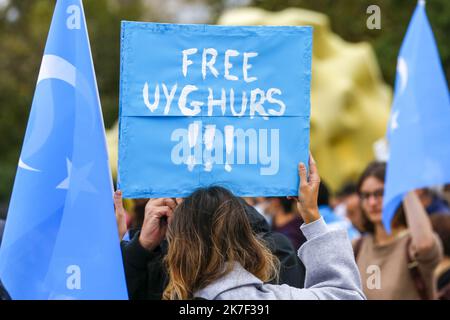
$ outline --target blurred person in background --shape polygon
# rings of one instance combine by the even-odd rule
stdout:
[[[341,215],[349,219],[355,229],[360,233],[364,231],[360,199],[358,193],[356,184],[352,183],[346,183],[338,193],[337,196],[340,200],[340,204],[335,209],[335,211],[339,216],[338,211],[342,211]]]
[[[437,267],[435,271],[435,275],[437,291],[437,298],[441,300],[450,300],[450,215],[446,214],[435,214],[430,217],[434,231],[438,234],[442,242],[444,251],[444,258],[441,262]]]
[[[437,235],[433,231],[428,215],[415,192],[409,192],[405,197],[402,204],[398,209],[391,223],[392,231],[389,235],[382,224],[382,211],[386,165],[382,162],[372,162],[363,172],[358,183],[358,191],[360,195],[364,221],[365,235],[354,242],[355,257],[361,274],[363,289],[368,299],[385,299],[390,300],[413,299],[431,299],[435,297],[435,287],[433,277],[434,270],[442,259],[442,245]]]
[[[350,240],[357,238],[360,234],[352,225],[350,221],[346,218],[336,214],[330,205],[330,195],[329,190],[326,184],[322,180],[319,187],[318,204],[320,213],[327,224],[330,228],[335,229],[343,229],[347,231]]]
[[[425,208],[428,214],[432,215],[436,213],[444,214],[450,214],[450,209],[448,204],[446,200],[441,198],[436,192],[429,188],[424,188],[416,190],[416,194],[417,194],[422,204]]]
[[[294,199],[283,197],[272,197],[268,199],[268,205],[265,212],[269,212],[272,217],[272,231],[278,232],[284,234],[291,242],[296,251],[297,251],[306,240],[303,233],[299,232],[300,226],[304,223],[296,208],[296,202]]]
[[[269,200],[268,198],[264,197],[255,197],[249,199],[253,199],[252,200],[248,200],[249,198],[245,198],[248,204],[255,208],[255,210],[261,214],[265,219],[269,226],[272,226],[272,216],[268,211],[268,206],[270,205]]]
[[[443,196],[448,204],[450,204],[450,184],[448,184],[444,186],[443,192]]]

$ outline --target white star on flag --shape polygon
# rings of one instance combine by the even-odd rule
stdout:
[[[72,165],[71,161],[67,158],[66,157],[67,172],[68,176],[55,188],[60,189],[66,189],[66,191],[69,187],[71,174],[72,169]]]
[[[67,167],[67,177],[55,188],[62,189],[69,190],[69,195],[72,204],[78,195],[81,191],[92,193],[96,193],[97,191],[93,185],[89,182],[88,177],[90,172],[92,168],[93,163],[89,163],[84,166],[79,168],[75,167],[69,159],[66,159]],[[71,188],[69,189],[69,185]]]

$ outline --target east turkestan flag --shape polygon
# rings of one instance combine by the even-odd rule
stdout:
[[[13,299],[127,299],[127,292],[113,205],[112,182],[106,147],[104,127],[82,2],[78,0],[59,0],[56,5],[39,74],[27,129],[17,171],[8,213],[5,231],[0,253],[0,278]]]
[[[441,64],[438,49],[436,45],[432,30],[425,11],[425,1],[420,0],[415,10],[400,51],[397,64],[397,73],[394,98],[388,130],[388,137],[390,153],[388,162],[383,203],[383,222],[386,229],[390,231],[390,223],[405,194],[415,189],[442,184],[450,183],[450,103],[448,87]]]

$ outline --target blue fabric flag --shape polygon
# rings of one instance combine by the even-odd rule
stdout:
[[[419,2],[412,18],[399,54],[398,60],[395,93],[387,135],[389,141],[390,155],[388,160],[383,207],[383,222],[386,229],[390,232],[390,223],[405,194],[414,189],[450,182],[450,104],[448,88],[440,61],[439,54],[429,22],[426,15],[424,0]]]
[[[112,179],[109,167],[101,109],[82,4],[81,0],[58,0],[56,6],[42,62],[11,199],[5,231],[0,253],[0,277],[13,299],[127,299],[127,293],[117,228],[114,215]]]

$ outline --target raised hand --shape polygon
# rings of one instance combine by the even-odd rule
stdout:
[[[321,217],[319,212],[317,203],[318,199],[318,195],[320,183],[320,178],[315,161],[310,153],[309,162],[309,180],[306,167],[303,163],[300,163],[298,168],[299,172],[300,180],[297,208],[305,223],[309,223],[319,219]]]
[[[122,196],[122,192],[120,190],[116,190],[114,194],[114,199],[115,213],[119,234],[119,238],[121,241],[123,237],[127,231],[127,225],[126,221],[127,213],[123,206]]]

